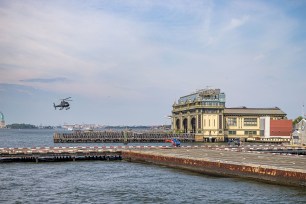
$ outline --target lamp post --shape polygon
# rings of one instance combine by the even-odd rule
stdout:
[[[170,119],[170,128],[172,131],[172,116],[163,116],[166,118],[165,122],[166,120],[165,125],[165,129],[167,125],[167,119]]]

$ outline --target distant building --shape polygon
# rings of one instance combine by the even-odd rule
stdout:
[[[304,119],[303,119],[297,124],[296,125],[296,130],[293,132],[292,137],[292,144],[295,145],[306,146],[306,120]]]
[[[286,120],[286,114],[282,110],[277,107],[271,108],[250,108],[242,107],[240,108],[225,108],[224,112],[225,122],[225,138],[239,138],[243,140],[258,140],[264,138],[280,138],[289,140],[291,135],[292,129],[292,120]],[[265,118],[265,123],[262,123],[262,118]]]
[[[195,133],[195,137],[196,141],[226,141],[233,138],[239,138],[243,140],[250,139],[260,139],[261,135],[260,118],[268,116],[273,120],[282,120],[286,119],[286,114],[280,109],[276,107],[272,108],[248,108],[244,107],[234,108],[225,108],[225,94],[218,89],[203,89],[188,95],[180,97],[178,101],[173,104],[172,117],[172,128],[174,132]],[[273,135],[276,130],[277,124],[273,125]]]
[[[0,128],[4,128],[6,126],[5,123],[4,116],[2,112],[0,112]]]

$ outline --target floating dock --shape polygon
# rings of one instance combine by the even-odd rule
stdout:
[[[150,163],[170,167],[184,169],[205,174],[229,177],[239,177],[278,184],[296,186],[306,187],[306,155],[291,155],[292,151],[286,147],[278,146],[271,147],[257,146],[228,147],[224,145],[218,146],[200,145],[202,146],[183,146],[179,148],[166,146],[134,146],[72,147],[48,147],[26,148],[0,148],[0,162],[27,162],[62,161],[95,160],[124,160],[134,162]],[[283,153],[269,153],[263,150],[269,150],[281,151]],[[304,152],[305,149],[298,149],[299,153]]]

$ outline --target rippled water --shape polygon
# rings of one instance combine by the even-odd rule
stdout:
[[[161,166],[133,163],[122,161],[84,161],[80,162],[29,163],[4,163],[0,164],[0,203],[306,203],[306,192],[305,188],[298,188],[274,185],[234,178],[214,177],[168,168]],[[45,138],[46,140],[41,139],[39,146],[52,146],[47,136],[42,136],[40,131],[31,131],[10,132],[12,140],[7,141],[8,137],[4,135],[2,130],[0,130],[0,140],[1,146],[18,145],[19,141],[21,146],[37,146],[38,144],[31,140],[37,137]],[[46,135],[50,134],[50,131],[45,131]]]

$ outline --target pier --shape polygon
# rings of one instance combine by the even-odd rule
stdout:
[[[132,162],[140,162],[149,163],[187,170],[200,173],[217,176],[234,177],[239,177],[276,184],[298,186],[306,187],[306,157],[287,154],[286,155],[280,154],[265,153],[241,149],[219,148],[221,149],[198,148],[189,149],[183,148],[177,148],[173,149],[164,149],[150,150],[148,149],[140,151],[134,150],[128,151],[124,151],[122,155],[123,158]]]
[[[75,131],[70,133],[54,133],[54,143],[140,143],[161,142],[165,142],[165,140],[169,140],[173,138],[179,139],[182,142],[195,142],[195,133],[185,133],[179,134],[167,133],[163,133],[147,132],[141,133],[126,131]]]
[[[306,148],[292,148],[279,145],[245,145],[240,147],[223,145],[196,145],[192,146],[173,147],[169,146],[106,146],[84,147],[44,147],[22,148],[0,148],[0,163],[5,162],[37,162],[93,160],[102,160],[106,161],[119,160],[123,160],[131,162],[136,162],[147,163],[182,169],[212,175],[230,177],[239,177],[277,184],[306,187]]]
[[[121,155],[121,151],[114,149],[99,147],[35,147],[33,148],[0,148],[0,162],[43,162],[66,161],[91,160],[104,160],[108,161],[113,160],[120,160],[122,159]]]

